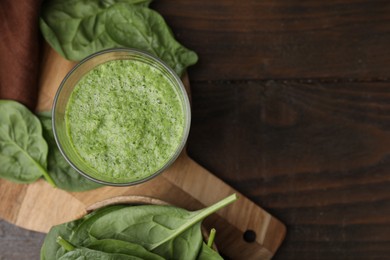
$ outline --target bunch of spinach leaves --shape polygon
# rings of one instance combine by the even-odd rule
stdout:
[[[67,59],[78,61],[98,51],[111,48],[123,47],[139,49],[151,53],[166,62],[180,76],[187,67],[196,63],[198,58],[196,53],[186,48],[176,41],[170,29],[160,14],[148,7],[151,0],[45,0],[42,6],[40,20],[41,32],[48,43],[60,54]]]
[[[193,212],[172,206],[150,205],[131,206],[119,205],[105,207],[91,213],[80,219],[53,227],[45,238],[41,251],[41,260],[54,259],[168,259],[207,259],[212,260],[223,259],[220,255],[203,242],[201,230],[201,223],[204,218],[238,199],[235,193],[207,208]]]
[[[37,118],[30,110],[18,102],[10,100],[0,100],[0,177],[18,183],[32,183],[42,177],[55,187],[69,191],[84,191],[100,187],[100,185],[88,180],[73,170],[63,157],[56,144],[52,130],[51,112],[40,113]]]

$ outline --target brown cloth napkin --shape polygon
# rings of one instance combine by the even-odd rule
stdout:
[[[8,99],[17,100],[33,110],[35,109],[38,92],[38,82],[40,59],[40,39],[38,18],[41,4],[41,0],[1,0],[0,3],[0,99]]]

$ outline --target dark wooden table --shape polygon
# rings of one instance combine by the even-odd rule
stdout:
[[[199,54],[200,62],[189,70],[192,88],[193,112],[192,128],[188,144],[190,156],[284,222],[288,228],[287,237],[274,259],[389,259],[390,255],[390,8],[390,1],[358,0],[317,1],[289,0],[258,0],[224,1],[188,0],[175,1],[161,0],[152,4],[167,20],[179,40]],[[43,235],[22,230],[0,221],[0,259],[38,258]]]

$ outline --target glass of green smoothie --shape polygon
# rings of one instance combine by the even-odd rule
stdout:
[[[172,69],[159,59],[151,55],[141,51],[130,49],[112,49],[99,52],[84,59],[69,72],[62,82],[56,94],[53,106],[53,129],[55,138],[61,152],[65,158],[74,169],[87,178],[105,185],[122,186],[137,184],[149,180],[163,171],[175,161],[185,145],[189,132],[191,115],[188,97],[182,82]]]

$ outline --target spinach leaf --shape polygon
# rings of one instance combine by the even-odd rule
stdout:
[[[70,242],[75,245],[81,245],[85,246],[91,243],[91,237],[89,233],[89,230],[92,225],[100,218],[112,212],[122,209],[126,207],[125,205],[112,205],[114,206],[110,206],[102,208],[89,214],[84,217],[82,222],[75,228],[70,238]]]
[[[178,208],[169,206],[151,205],[147,205],[128,207],[109,213],[101,217],[92,224],[89,230],[89,234],[96,239],[107,239],[111,238],[139,244],[148,250],[152,251],[170,244],[172,239],[173,240],[196,224],[200,222],[206,217],[223,207],[231,203],[237,199],[236,193],[211,206],[201,210],[192,212]],[[181,236],[183,240],[183,247],[187,246],[191,248],[190,242]],[[201,232],[198,224],[197,231],[190,232]],[[160,250],[165,252],[167,250]]]
[[[59,258],[57,259],[62,260],[97,260],[95,259],[102,260],[142,260],[143,258],[116,253],[107,253],[86,248],[76,248],[75,250],[71,251],[68,252]]]
[[[41,260],[49,260],[56,259],[64,254],[65,254],[65,250],[63,250],[61,246],[56,242],[57,237],[61,236],[65,239],[69,239],[72,233],[74,228],[78,226],[78,224],[82,222],[83,218],[77,220],[62,224],[52,227],[49,232],[46,236],[44,240],[43,244],[41,248],[40,257]]]
[[[59,236],[66,240],[71,240],[72,235],[83,226],[86,222],[92,218],[101,216],[112,211],[123,208],[125,206],[116,205],[112,206],[109,206],[95,211],[86,215],[80,219],[62,224],[52,227],[46,236],[44,240],[43,244],[41,248],[41,260],[48,260],[57,259],[66,253],[66,252],[56,241]]]
[[[161,16],[156,12],[147,7],[150,1],[134,0],[101,1],[97,0],[48,0],[43,3],[40,20],[40,27],[44,37],[49,44],[59,53],[67,59],[78,61],[95,52],[106,49],[118,47],[124,47],[140,49],[151,53],[157,56],[163,60],[180,76],[187,67],[196,63],[198,58],[195,52],[189,50],[176,41],[170,29]]]
[[[78,220],[57,226],[52,228],[46,237],[41,252],[41,260],[54,259],[222,259],[217,253],[211,249],[202,241],[201,228],[201,221],[206,217],[236,200],[238,196],[234,194],[207,208],[192,212],[183,209],[170,206],[150,205],[137,206],[119,205],[104,207],[89,214]]]
[[[201,250],[197,259],[198,260],[223,260],[223,258],[214,250],[208,246],[204,243],[203,242],[201,249]]]
[[[72,244],[61,236],[59,236],[56,240],[57,243],[67,251],[79,251],[79,253],[75,253],[71,254],[66,253],[59,259],[73,259],[82,256],[87,259],[95,259],[91,257],[99,257],[99,259],[109,257],[108,259],[112,259],[112,256],[115,260],[118,256],[121,259],[140,259],[159,260],[164,259],[148,251],[141,246],[134,244],[126,242],[115,240],[102,240],[94,242],[87,248],[81,246],[77,246]]]
[[[119,1],[111,0],[106,1],[92,0],[45,0],[41,8],[40,27],[43,35],[48,43],[60,54],[64,57],[71,60],[80,60],[93,53],[100,50],[113,47],[122,47],[113,45],[116,43],[112,41],[106,32],[105,25],[106,10],[116,4],[122,2],[130,4],[139,4],[148,5],[150,1],[137,0]]]
[[[197,56],[194,52],[190,51],[175,40],[170,28],[166,24],[162,16],[155,11],[148,8],[139,7],[121,4],[118,4],[109,10],[108,13],[106,29],[112,39],[116,42],[123,46],[130,47],[143,50],[153,54],[167,63],[171,68],[175,70],[178,75],[181,75],[187,67],[197,62]]]
[[[105,239],[99,240],[94,241],[88,245],[89,250],[90,249],[101,251],[107,253],[116,253],[139,257],[139,258],[143,259],[156,260],[163,260],[163,258],[158,255],[148,251],[140,245],[133,243],[112,239]]]
[[[48,146],[42,135],[42,127],[37,117],[27,108],[18,102],[9,100],[0,100],[0,166],[0,177],[16,182],[23,183],[30,183],[35,181],[43,175],[48,181],[48,182],[55,186],[52,180],[45,170],[47,163]]]
[[[62,155],[55,141],[55,140],[52,128],[52,123],[51,112],[42,112],[37,115],[40,120],[43,128],[43,136],[48,144],[49,150],[47,160],[47,172],[52,178],[55,182],[58,188],[65,190],[74,192],[81,191],[85,191],[101,187],[101,185],[89,180],[78,173],[72,168]]]
[[[200,221],[194,225],[186,230],[182,233],[176,237],[172,239],[152,250],[152,252],[164,257],[166,259],[196,259],[197,256],[201,248],[202,240],[201,225]]]

